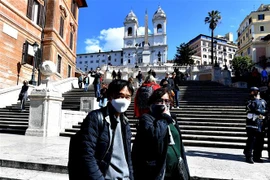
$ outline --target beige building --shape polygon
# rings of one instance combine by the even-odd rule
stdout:
[[[0,89],[13,86],[19,84],[24,80],[28,80],[35,84],[40,83],[40,73],[38,73],[39,64],[44,60],[51,60],[56,64],[57,70],[57,74],[51,79],[56,80],[64,79],[68,77],[75,76],[76,64],[76,45],[78,29],[78,9],[82,7],[87,7],[86,0],[1,0],[0,3]],[[35,52],[34,44],[39,45]]]
[[[231,68],[231,64],[232,60],[234,57],[237,50],[237,45],[233,43],[233,37],[232,33],[227,33],[224,37],[219,35],[215,37],[214,38],[214,64],[216,59],[218,65],[222,68],[226,65],[227,65],[230,70]],[[195,64],[200,65],[210,65],[211,63],[211,36],[201,34],[196,37],[188,42],[188,43],[192,49],[194,49],[195,53],[194,56]]]
[[[248,56],[252,58],[253,62],[258,62],[264,58],[265,57],[269,59],[270,57],[270,43],[269,39],[270,33],[270,4],[266,5],[262,5],[256,10],[258,11],[253,11],[243,20],[238,29],[238,39],[237,39],[239,50],[237,53],[241,56]]]

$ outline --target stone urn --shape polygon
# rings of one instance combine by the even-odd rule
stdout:
[[[51,76],[56,73],[56,68],[55,64],[51,61],[49,60],[47,60],[43,62],[40,67],[40,72],[41,70],[42,75],[44,75],[44,80],[41,81],[43,82],[41,83],[46,84],[46,88],[49,88],[49,84],[50,76]]]

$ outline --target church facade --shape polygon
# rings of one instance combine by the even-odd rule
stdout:
[[[110,66],[124,66],[128,67],[154,65],[161,65],[167,61],[168,52],[167,39],[166,28],[167,22],[167,18],[165,12],[159,6],[152,18],[153,29],[151,34],[148,33],[148,15],[146,11],[144,22],[145,28],[145,35],[138,35],[138,31],[139,25],[138,18],[132,10],[125,18],[124,23],[123,46],[122,50],[113,50],[105,52],[101,51],[92,53],[77,54],[77,58],[76,65],[79,70],[86,71],[93,70],[103,65]]]
[[[123,48],[123,65],[133,64],[142,65],[161,65],[167,61],[167,55],[168,51],[166,30],[167,18],[165,12],[159,6],[157,10],[154,14],[152,20],[153,27],[152,34],[148,34],[148,15],[146,11],[145,18],[145,35],[138,35],[138,20],[134,12],[132,10],[126,17],[124,23],[124,36],[123,41],[124,39]],[[148,57],[145,57],[145,54],[148,54]]]

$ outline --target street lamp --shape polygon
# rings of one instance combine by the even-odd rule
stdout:
[[[160,58],[161,54],[159,50],[157,57],[158,56],[159,65],[161,66],[161,63],[160,60],[161,62]]]
[[[108,69],[108,64],[110,59],[110,55],[108,53],[107,58],[107,64],[106,71],[110,71]]]
[[[135,45],[136,51],[135,64],[135,68],[138,68],[138,44]]]
[[[228,70],[227,63],[227,59],[225,59],[226,52],[226,48],[224,48],[223,51],[223,59],[225,63],[224,68],[224,70]]]
[[[217,60],[217,41],[215,39],[214,44],[215,49],[216,53],[215,51],[216,55],[215,58],[215,62],[214,66],[217,67],[218,67]]]
[[[35,42],[32,44],[34,53],[33,62],[32,74],[31,79],[29,82],[29,84],[36,85],[35,76],[35,68],[36,54],[37,51],[39,46],[37,43],[38,42]]]

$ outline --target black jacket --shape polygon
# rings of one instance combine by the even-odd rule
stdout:
[[[263,119],[260,119],[259,116],[266,116],[267,114],[267,108],[266,110],[267,105],[266,101],[263,99],[256,99],[256,98],[248,101],[246,107],[247,114],[246,123],[246,129],[254,131],[262,132],[263,130]]]
[[[68,167],[70,180],[104,180],[104,178],[108,169],[112,154],[112,148],[109,129],[112,126],[115,126],[116,120],[114,117],[114,109],[109,102],[107,106],[101,109],[90,112],[84,120],[81,127],[80,131],[74,136],[70,143],[69,158]],[[130,179],[133,180],[133,169],[131,161],[131,131],[126,117],[122,113],[120,117],[121,120],[122,134],[125,151],[126,158],[129,169]],[[104,118],[101,122],[98,115],[100,111],[102,112]],[[111,126],[108,122],[109,121],[111,122]]]
[[[169,141],[168,124],[172,122],[172,118],[168,115],[164,114],[160,117],[155,118],[152,114],[143,114],[139,121],[139,125],[137,129],[137,133],[133,144],[132,151],[132,160],[134,171],[134,176],[135,180],[161,180],[164,175],[166,164],[167,148],[168,150]],[[182,137],[181,140],[181,156],[185,163],[186,168],[188,171],[188,167],[184,147],[182,141]],[[175,125],[181,137],[181,134],[180,130],[177,124]]]

